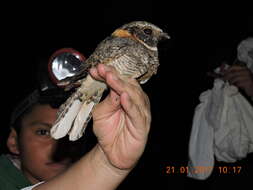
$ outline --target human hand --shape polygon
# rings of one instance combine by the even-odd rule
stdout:
[[[138,82],[134,79],[126,78],[122,78],[113,67],[100,64],[95,68],[90,69],[91,76],[97,80],[104,81],[110,89],[109,95],[100,103],[95,107],[92,113],[93,115],[93,129],[96,136],[97,136],[99,145],[111,165],[119,169],[130,169],[134,167],[144,150],[147,141],[151,120],[150,105],[148,97],[143,91]]]
[[[253,73],[245,66],[233,65],[227,69],[226,70],[222,69],[221,70],[223,76],[223,80],[227,80],[229,83],[234,85],[240,88],[245,91],[245,92],[248,96],[253,97]]]

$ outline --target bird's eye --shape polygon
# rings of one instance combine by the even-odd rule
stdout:
[[[148,35],[151,35],[152,34],[152,30],[147,28],[145,30],[144,28],[144,33]]]

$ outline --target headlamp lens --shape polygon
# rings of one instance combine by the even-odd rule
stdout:
[[[50,75],[50,76],[52,80],[56,85],[63,80],[74,76],[80,73],[81,69],[84,64],[85,58],[82,54],[75,50],[71,48],[64,48],[55,52],[51,57],[49,61],[48,68]]]

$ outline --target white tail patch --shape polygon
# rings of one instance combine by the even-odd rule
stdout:
[[[82,104],[80,100],[78,99],[76,99],[71,105],[66,113],[64,117],[63,117],[56,123],[54,125],[51,129],[51,135],[54,139],[58,139],[63,137],[67,135],[69,132],[71,128],[73,122],[76,117],[77,114],[80,109],[80,108]]]
[[[75,119],[73,126],[70,132],[69,133],[69,140],[74,141],[78,139],[83,135],[91,116],[91,112],[95,104],[92,100],[89,104],[85,103],[82,105],[80,110],[76,118]]]

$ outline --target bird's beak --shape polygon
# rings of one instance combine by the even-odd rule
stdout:
[[[160,36],[160,39],[165,40],[170,39],[170,37],[167,33],[163,32]]]

